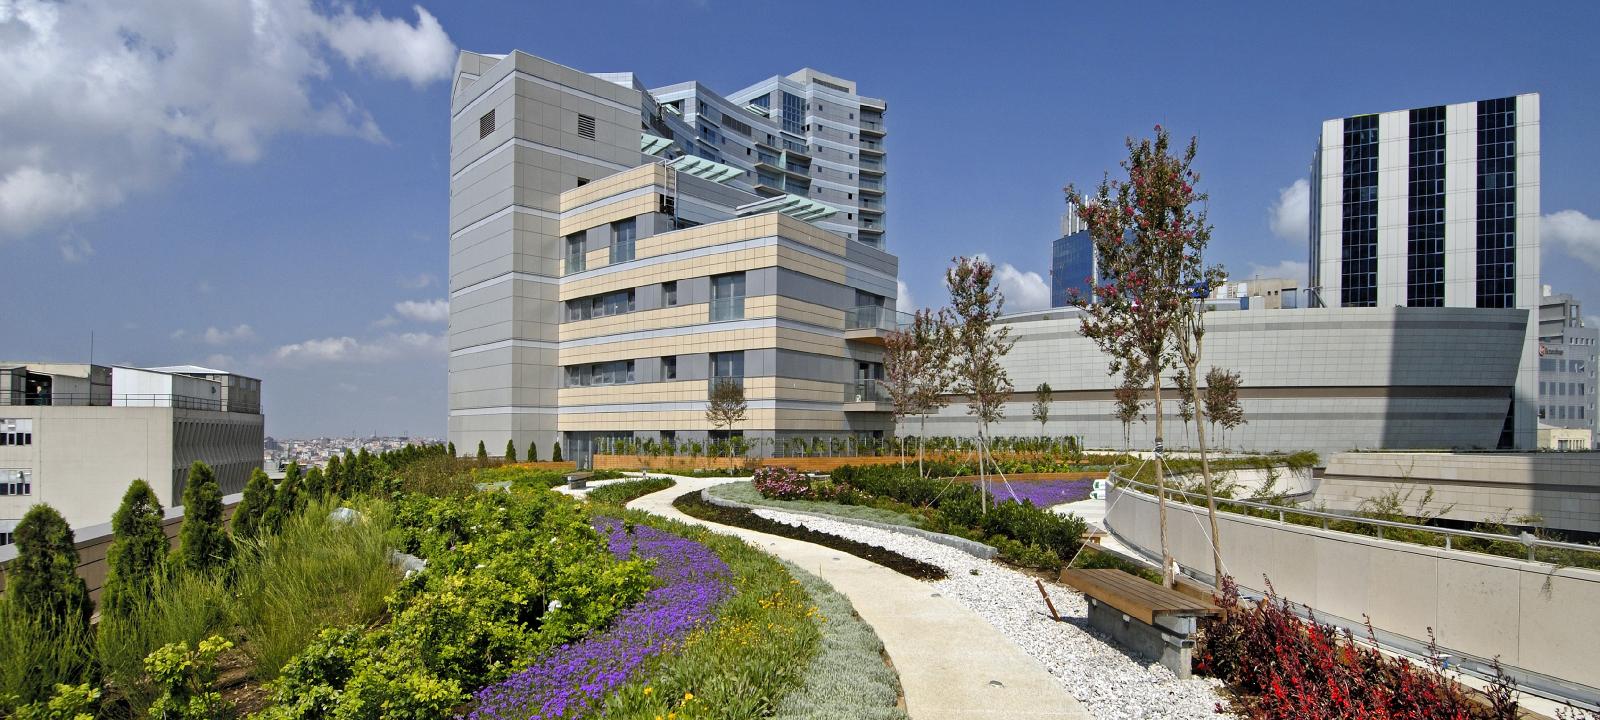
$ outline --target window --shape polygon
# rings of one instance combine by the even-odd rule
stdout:
[[[32,444],[32,418],[12,419],[0,418],[0,446],[19,446]]]
[[[798,133],[802,132],[805,104],[802,98],[783,91],[782,96],[782,129],[787,132]]]
[[[493,133],[496,128],[495,110],[492,109],[480,117],[479,127],[480,139],[482,139]]]
[[[677,356],[666,356],[661,358],[662,380],[673,380],[677,379]]]
[[[711,281],[712,296],[710,312],[710,321],[738,320],[744,318],[744,302],[746,289],[745,274],[740,273],[712,276]]]
[[[635,360],[626,360],[571,366],[566,367],[566,386],[573,387],[616,385],[632,383],[635,379]]]
[[[1409,114],[1409,142],[1407,304],[1413,307],[1440,307],[1444,306],[1445,222],[1445,108],[1441,106],[1411,110]]]
[[[763,108],[770,108],[770,96],[765,94],[752,98],[748,103]]]
[[[751,135],[751,126],[730,116],[724,116],[722,119],[722,124],[724,128],[737,132],[748,137]]]
[[[612,231],[610,264],[634,260],[636,225],[636,219],[630,218],[625,220],[612,223],[611,227]]]
[[[623,314],[635,311],[635,290],[629,289],[575,299],[567,301],[567,321],[572,322]]]
[[[586,268],[585,233],[580,232],[566,237],[566,273],[572,273],[583,272]]]
[[[710,358],[712,378],[744,378],[744,351],[733,351],[712,353]]]
[[[677,289],[677,281],[670,281],[662,283],[662,291],[663,305],[667,307],[676,306],[678,302]]]
[[[32,495],[32,471],[24,469],[0,469],[0,496]]]
[[[590,181],[588,178],[578,177],[576,181],[576,186],[581,187],[587,185]]]
[[[1340,305],[1350,307],[1374,307],[1377,302],[1378,124],[1376,114],[1344,119],[1343,172]]]
[[[582,114],[578,114],[577,119],[578,135],[584,139],[593,140],[597,140],[596,123],[595,118],[591,116]]]
[[[1477,106],[1477,124],[1476,307],[1505,308],[1515,307],[1516,185],[1516,97],[1480,101]]]

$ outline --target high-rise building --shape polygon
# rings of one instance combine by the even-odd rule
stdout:
[[[1416,307],[1539,308],[1539,292],[1539,94],[1524,95],[1325,120],[1311,172],[1309,282],[1313,302],[1329,307]],[[1517,384],[1507,409],[1500,446],[1530,449],[1536,444],[1537,399],[1536,324],[1529,319]]]
[[[180,505],[190,465],[197,460],[212,466],[224,495],[242,491],[251,471],[261,467],[264,430],[260,380],[216,369],[188,366],[147,369],[76,363],[0,362],[0,545],[9,542],[12,529],[31,505],[49,502],[76,528],[109,522],[130,482],[146,479],[164,506]]]
[[[602,439],[619,437],[704,442],[715,432],[763,442],[885,433],[891,422],[878,389],[884,331],[895,326],[897,259],[884,251],[885,102],[858,94],[854,83],[809,69],[768,80],[723,97],[693,82],[649,90],[630,73],[589,74],[520,52],[494,56],[460,53],[452,101],[450,256],[449,437],[462,453],[533,443],[543,449],[560,439],[567,456],[582,458]],[[732,428],[714,428],[704,412],[714,387],[742,386],[749,418]]]
[[[1075,296],[1091,300],[1094,283],[1094,278],[1098,277],[1098,267],[1094,244],[1088,229],[1074,210],[1070,209],[1061,218],[1061,236],[1053,242],[1050,273],[1052,307],[1066,307],[1072,305]]]
[[[1568,294],[1551,294],[1549,286],[1544,286],[1540,305],[1538,327],[1539,357],[1539,421],[1542,426],[1580,430],[1589,434],[1583,447],[1565,449],[1589,449],[1593,447],[1596,424],[1596,391],[1597,361],[1600,357],[1600,328],[1585,327],[1580,301]]]

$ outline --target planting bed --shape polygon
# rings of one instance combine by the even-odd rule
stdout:
[[[924,580],[937,580],[945,577],[945,571],[934,565],[906,557],[883,547],[859,542],[834,534],[812,530],[797,523],[777,522],[746,509],[721,507],[704,501],[696,490],[674,499],[673,506],[686,514],[699,519],[821,545],[854,555],[891,569],[913,578]]]
[[[1030,501],[1036,506],[1042,508],[1087,499],[1092,489],[1093,481],[1089,479],[1044,479],[1012,480],[1008,482],[1002,482],[991,479],[989,483],[989,492],[998,502],[1019,501]]]

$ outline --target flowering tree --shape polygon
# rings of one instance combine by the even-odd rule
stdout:
[[[917,311],[908,327],[889,332],[885,340],[884,365],[885,387],[890,396],[897,422],[910,415],[919,415],[921,422],[918,437],[918,465],[920,474],[923,467],[922,439],[925,435],[926,416],[947,405],[945,390],[951,383],[951,350],[954,324],[948,310],[933,311],[922,309]],[[905,458],[902,445],[902,467]]]
[[[1004,300],[1003,294],[994,286],[994,266],[982,258],[956,257],[946,274],[946,282],[952,302],[952,311],[957,324],[952,333],[955,390],[968,398],[968,411],[978,422],[978,463],[981,489],[982,510],[986,515],[988,492],[985,458],[987,450],[987,426],[1003,417],[1003,404],[1013,389],[1007,373],[999,361],[1013,346],[1008,327],[994,328],[994,321],[1000,316]]]
[[[1139,374],[1151,383],[1155,423],[1155,471],[1161,529],[1164,585],[1171,587],[1175,581],[1168,539],[1164,469],[1161,462],[1165,414],[1162,397],[1162,377],[1179,362],[1180,336],[1193,299],[1191,289],[1220,274],[1220,268],[1207,268],[1200,259],[1211,235],[1205,211],[1192,209],[1207,199],[1194,189],[1199,177],[1192,165],[1198,148],[1193,139],[1179,155],[1171,154],[1169,133],[1158,125],[1153,139],[1127,140],[1129,156],[1121,165],[1128,172],[1128,180],[1103,180],[1094,195],[1085,198],[1072,186],[1066,188],[1069,202],[1089,229],[1103,276],[1092,279],[1092,297],[1075,297],[1073,302],[1084,310],[1080,331],[1110,356],[1109,371],[1114,374],[1135,363],[1143,367]]]

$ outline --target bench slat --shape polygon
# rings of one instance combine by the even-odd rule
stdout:
[[[1153,624],[1156,617],[1165,615],[1202,616],[1220,615],[1220,608],[1211,603],[1199,601],[1191,597],[1116,569],[1063,569],[1060,574],[1060,581],[1147,624]]]

